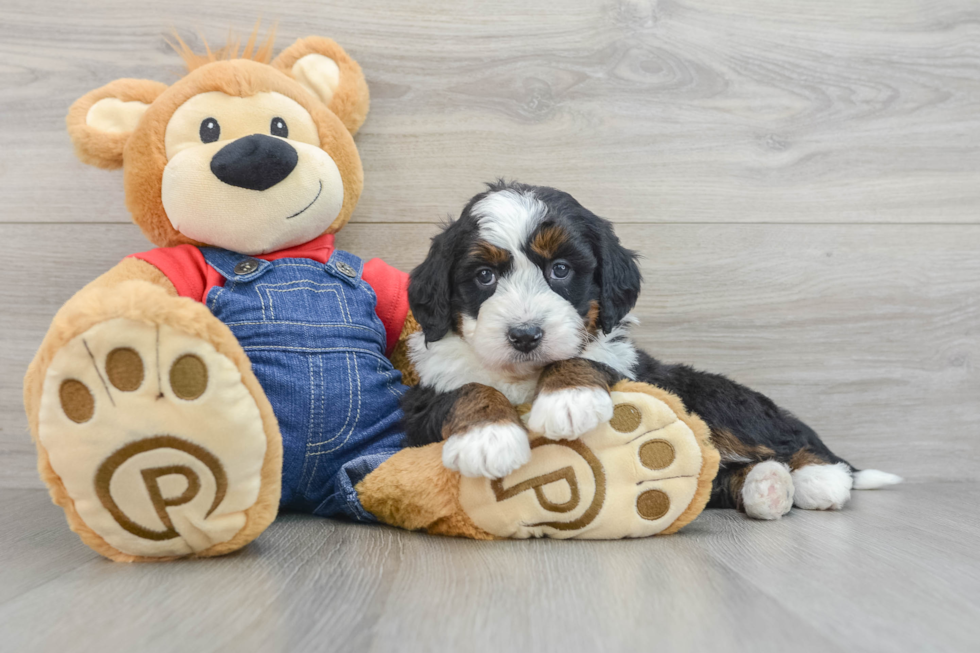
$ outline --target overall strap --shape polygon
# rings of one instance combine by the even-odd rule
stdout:
[[[361,278],[364,266],[363,261],[358,257],[348,252],[340,250],[334,250],[326,265],[326,271],[333,276],[343,281],[349,285],[356,287],[358,282]]]
[[[212,247],[201,247],[200,249],[208,265],[213,268],[228,281],[239,282],[250,282],[262,276],[271,268],[271,263],[257,258],[223,249]]]

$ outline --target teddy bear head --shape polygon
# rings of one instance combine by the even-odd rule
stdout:
[[[240,57],[236,46],[197,56],[181,41],[180,45],[190,73],[172,85],[140,79],[120,79],[88,93],[73,104],[67,118],[68,130],[80,160],[104,168],[123,168],[127,207],[144,233],[156,246],[172,246],[185,243],[219,247],[246,254],[261,254],[304,243],[322,234],[337,232],[350,218],[364,184],[360,159],[352,137],[367,116],[369,101],[367,85],[360,67],[334,41],[316,36],[299,40],[271,61],[272,38],[257,47],[254,33]]]

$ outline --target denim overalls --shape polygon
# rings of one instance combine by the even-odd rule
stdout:
[[[365,521],[376,521],[359,503],[354,487],[367,474],[400,449],[403,436],[399,399],[404,390],[400,376],[386,356],[386,329],[375,312],[377,300],[373,289],[361,279],[363,262],[351,253],[335,250],[326,264],[303,258],[286,258],[269,262],[218,248],[200,248],[207,263],[226,279],[225,286],[211,288],[205,303],[212,313],[232,330],[251,361],[253,370],[272,405],[280,427],[283,443],[282,491],[280,509]]]

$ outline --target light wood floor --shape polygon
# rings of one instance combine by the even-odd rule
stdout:
[[[39,490],[2,490],[0,506],[0,642],[4,651],[291,651],[752,651],[757,652],[976,651],[980,636],[980,574],[977,563],[979,489],[975,483],[922,483],[895,491],[861,492],[842,513],[795,512],[778,523],[752,522],[733,511],[709,511],[677,536],[616,542],[472,542],[293,515],[282,516],[252,546],[229,558],[156,565],[125,565],[104,561],[67,531],[61,513]]]
[[[0,239],[7,253],[0,265],[0,650],[613,650],[980,650],[980,523],[980,67],[980,5],[974,0],[692,0],[309,2],[162,0],[2,0],[0,14]],[[160,566],[129,566],[104,563],[80,544],[42,492],[19,395],[22,375],[54,312],[73,292],[127,255],[150,247],[124,210],[121,175],[77,163],[63,127],[67,106],[81,94],[121,76],[177,80],[181,65],[164,41],[171,27],[221,43],[231,25],[246,33],[257,16],[279,19],[279,47],[309,33],[334,37],[364,66],[372,93],[372,112],[357,138],[366,173],[365,193],[339,244],[364,257],[380,256],[406,271],[420,261],[437,224],[497,175],[561,187],[613,222],[627,245],[642,252],[646,286],[637,309],[640,344],[658,355],[724,373],[765,392],[813,425],[835,451],[856,464],[903,474],[908,483],[887,491],[861,494],[840,514],[797,513],[777,524],[752,523],[732,512],[710,512],[673,538],[613,543],[473,543],[286,515],[244,553],[221,560]]]

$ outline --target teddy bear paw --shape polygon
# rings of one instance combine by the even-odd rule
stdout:
[[[234,363],[207,342],[170,327],[117,318],[98,324],[70,341],[58,351],[47,370],[42,395],[38,429],[40,444],[82,522],[109,546],[125,555],[156,558],[196,554],[232,539],[247,525],[247,513],[262,495],[262,469],[268,445],[260,410]]]

